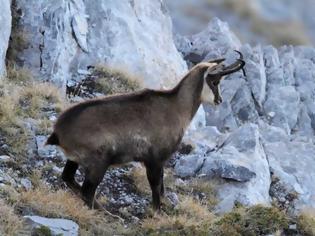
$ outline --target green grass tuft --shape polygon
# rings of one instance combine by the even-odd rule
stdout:
[[[96,86],[95,88],[96,92],[107,94],[107,95],[121,93],[126,93],[135,91],[140,89],[140,83],[132,76],[126,72],[119,70],[107,67],[108,66],[96,66],[96,67],[93,72],[93,76],[97,77],[96,82]]]
[[[257,205],[249,208],[245,208],[241,207],[235,209],[229,213],[227,213],[214,223],[210,231],[214,235],[233,235],[237,236],[246,235],[251,236],[272,234],[278,231],[281,231],[288,228],[288,219],[284,213],[278,209],[274,207],[266,207],[261,205]]]

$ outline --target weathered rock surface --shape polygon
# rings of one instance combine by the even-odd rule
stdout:
[[[135,75],[143,82],[144,86],[152,88],[171,87],[186,72],[187,68],[185,63],[178,52],[173,42],[172,33],[172,23],[163,2],[159,1],[140,0],[128,1],[109,1],[105,2],[98,0],[90,4],[82,0],[66,2],[62,1],[45,1],[39,2],[35,0],[28,1],[24,0],[17,0],[17,7],[21,9],[22,15],[20,22],[21,28],[28,37],[28,47],[18,55],[23,65],[29,68],[35,73],[48,80],[53,81],[61,87],[65,86],[67,80],[80,77],[87,70],[87,66],[98,64],[106,64],[120,69]]]
[[[234,39],[228,32],[228,27],[215,19],[208,27],[207,31],[222,38],[220,42],[226,42],[224,47],[215,40],[205,42],[206,38],[203,33],[181,38],[178,35],[177,46],[186,58],[188,62],[194,64],[198,54],[201,61],[214,57],[208,55],[218,55],[225,56],[228,64],[235,56],[231,49],[239,49],[244,55],[246,63],[246,77],[239,72],[226,77],[221,83],[223,103],[215,107],[206,106],[206,118],[207,124],[218,128],[220,136],[213,132],[209,132],[209,138],[205,138],[204,133],[206,128],[197,130],[193,133],[187,134],[184,140],[195,144],[193,153],[178,159],[175,170],[178,175],[183,177],[196,176],[200,174],[225,180],[224,184],[218,188],[219,196],[221,200],[218,206],[218,211],[226,211],[232,208],[235,202],[240,202],[246,205],[261,203],[268,204],[270,200],[269,193],[275,190],[270,175],[277,180],[277,184],[283,186],[286,192],[282,194],[294,196],[297,192],[297,198],[293,197],[293,207],[297,210],[307,207],[314,207],[314,189],[311,185],[313,177],[311,173],[315,165],[314,151],[315,109],[315,50],[309,47],[301,46],[297,47],[285,46],[278,49],[271,46],[261,46],[239,45],[239,41]]]
[[[188,177],[195,176],[200,170],[205,160],[206,159],[199,155],[197,154],[195,155],[188,155],[181,157],[179,161],[178,160],[175,166],[175,171],[178,176],[183,177]]]
[[[214,59],[219,58],[226,54],[230,49],[236,50],[240,48],[241,44],[240,42],[233,32],[231,32],[227,23],[223,22],[217,18],[214,18],[208,25],[206,29],[199,33],[191,36],[183,37],[185,36],[176,35],[175,40],[176,46],[186,59],[194,58],[193,62],[196,63],[205,59]],[[199,55],[199,60],[197,59]]]
[[[48,136],[41,135],[37,135],[35,138],[36,141],[37,153],[39,157],[49,159],[56,157],[61,157],[61,159],[65,160],[65,157],[63,153],[57,146],[47,145],[45,144],[47,140]]]
[[[220,156],[222,162],[227,162],[230,170],[227,169],[225,175],[229,176],[229,178],[239,181],[247,181],[243,183],[239,183],[227,182],[220,187],[219,192],[220,202],[218,206],[218,211],[224,212],[230,210],[236,202],[246,205],[263,204],[269,204],[270,199],[269,196],[269,188],[271,183],[268,162],[264,150],[260,141],[260,136],[258,126],[253,124],[246,124],[238,129],[228,137],[221,151],[224,154]],[[205,164],[203,171],[205,172],[207,169]]]
[[[0,21],[1,28],[0,35],[0,78],[4,75],[5,71],[5,59],[10,37],[11,31],[11,8],[10,10],[11,1],[9,0],[1,0],[0,3],[1,8]]]
[[[312,143],[296,142],[278,142],[269,143],[265,144],[265,148],[271,170],[275,176],[279,178],[281,184],[285,186],[288,192],[294,192],[298,194],[297,199],[295,203],[295,208],[299,210],[304,208],[315,207],[315,188],[314,183],[315,175],[314,171],[315,163],[315,147]]]
[[[222,212],[230,210],[237,201],[245,205],[264,204],[269,204],[270,200],[269,195],[269,190],[271,182],[268,162],[261,141],[261,137],[258,125],[252,124],[247,124],[242,126],[228,136],[220,133],[214,127],[206,127],[196,131],[184,138],[184,141],[188,142],[196,140],[195,144],[195,148],[191,154],[181,157],[177,162],[175,166],[175,172],[179,177],[203,176],[219,178],[226,180],[218,189],[218,193],[220,201],[217,211]],[[203,139],[207,135],[207,139]]]
[[[79,225],[74,222],[70,220],[65,219],[49,218],[42,217],[38,216],[23,216],[32,228],[35,228],[43,226],[48,227],[53,235],[74,236],[80,235],[79,234]]]

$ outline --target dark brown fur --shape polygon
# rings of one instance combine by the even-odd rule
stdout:
[[[54,132],[48,139],[47,144],[59,145],[64,151],[68,158],[62,177],[69,187],[76,192],[81,194],[84,201],[91,207],[100,207],[94,199],[95,190],[102,179],[107,169],[110,165],[136,161],[143,162],[147,171],[147,175],[152,191],[153,205],[156,210],[160,207],[160,195],[164,194],[163,177],[163,164],[176,150],[183,136],[184,132],[197,110],[201,102],[201,93],[204,82],[204,74],[210,64],[203,63],[194,67],[181,81],[175,88],[165,91],[143,90],[135,93],[105,97],[80,103],[68,109],[61,114],[55,125]],[[79,165],[85,169],[85,180],[81,188],[74,179],[74,175]]]

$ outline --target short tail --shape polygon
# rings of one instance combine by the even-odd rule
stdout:
[[[59,140],[57,134],[53,132],[48,138],[45,144],[46,145],[59,145]]]

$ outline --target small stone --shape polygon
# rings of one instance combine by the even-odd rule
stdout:
[[[9,148],[10,147],[6,144],[3,144],[1,147],[2,150],[8,150]]]
[[[37,167],[42,167],[44,165],[43,161],[39,161],[34,165]]]
[[[204,161],[204,157],[202,155],[194,154],[190,154],[188,155],[183,156],[176,162],[175,167],[175,171],[176,175],[177,175],[184,178],[184,177],[188,177],[195,176],[198,171],[202,166]]]
[[[0,161],[4,161],[4,162],[9,160],[10,158],[10,156],[5,155],[1,155],[0,157]]]
[[[55,166],[52,168],[55,173],[62,173],[63,170],[61,170],[63,169],[56,166]]]
[[[85,75],[91,75],[91,72],[87,70],[79,69],[78,70],[78,74]]]
[[[54,146],[48,145],[45,146],[45,145],[47,138],[46,136],[38,135],[40,136],[36,136],[37,151],[39,156],[43,158],[52,158],[56,156],[57,152],[56,148]]]
[[[30,180],[25,178],[22,178],[20,182],[21,182],[21,184],[26,190],[30,190],[32,188],[32,184]]]
[[[169,200],[173,207],[176,207],[178,205],[179,201],[177,194],[174,192],[170,192],[166,193],[166,198]]]
[[[53,115],[49,117],[49,120],[52,121],[56,121],[57,119],[58,118],[54,115]]]
[[[131,221],[134,223],[138,223],[140,220],[138,217],[132,216],[131,217]]]
[[[292,230],[296,230],[297,229],[297,225],[295,224],[291,224],[290,226],[289,224],[289,229]]]
[[[177,178],[175,181],[175,186],[181,186],[186,185],[186,182],[180,178]]]
[[[285,197],[281,197],[279,200],[279,201],[285,203],[283,202],[287,202],[286,201]]]

